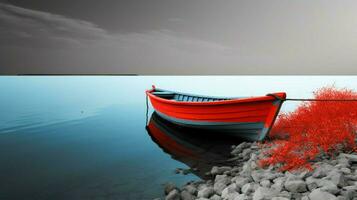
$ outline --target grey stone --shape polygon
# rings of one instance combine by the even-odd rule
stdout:
[[[248,148],[246,149],[244,149],[242,153],[242,157],[246,158],[244,157],[250,157],[250,155],[252,152],[252,150]]]
[[[239,178],[235,180],[235,182],[237,186],[237,187],[242,188],[244,184],[245,185],[247,183],[248,183],[252,181],[252,179],[247,177],[241,177],[243,178]]]
[[[233,199],[235,200],[249,200],[250,199],[249,196],[248,196],[245,194],[240,194]]]
[[[279,177],[273,180],[274,184],[270,187],[280,192],[283,189],[286,178],[284,177]]]
[[[351,169],[347,168],[341,168],[340,171],[344,174],[351,174]]]
[[[170,183],[166,183],[164,187],[164,189],[165,195],[169,194],[173,189],[176,189],[176,187],[174,183],[168,182]]]
[[[196,187],[190,184],[185,186],[184,187],[183,189],[194,195],[198,192],[197,191]]]
[[[335,200],[338,198],[332,194],[327,192],[320,189],[315,189],[317,190],[313,190],[309,195],[310,200]]]
[[[210,200],[208,198],[200,197],[200,198],[195,199],[197,200]]]
[[[235,183],[232,183],[232,184],[225,188],[222,192],[221,198],[222,197],[224,199],[231,200],[235,200],[233,199],[239,195],[239,193],[237,191],[237,187]]]
[[[338,200],[348,200],[346,197],[342,196],[338,196],[337,199]]]
[[[321,163],[320,166],[317,167],[312,174],[312,177],[317,178],[321,178],[327,176],[328,172],[332,170],[334,167],[332,165],[325,163]]]
[[[252,161],[249,161],[245,162],[242,168],[242,170],[239,174],[243,177],[251,177],[252,169],[250,167]]]
[[[242,142],[241,144],[237,145],[233,151],[232,150],[231,154],[236,155],[242,152],[244,148],[245,149],[249,147],[250,147],[251,144],[246,142]]]
[[[357,162],[357,155],[353,154],[349,154],[341,153],[340,156],[342,156],[346,158],[351,162]]]
[[[308,196],[304,196],[300,199],[303,200],[309,200],[309,197]]]
[[[259,200],[272,199],[272,198],[277,196],[278,192],[275,190],[268,188],[260,187],[258,188],[257,188],[253,195],[253,200]]]
[[[230,183],[230,177],[229,177],[226,175],[216,175],[215,178],[214,182],[216,183],[219,182],[226,183],[226,184]]]
[[[300,193],[294,192],[296,193],[291,193],[291,198],[297,200],[301,200],[301,199],[303,195],[304,194]]]
[[[268,189],[271,185],[271,182],[268,180],[262,180],[260,183],[260,185],[264,187],[268,187]]]
[[[224,187],[225,189],[227,185],[223,183],[219,182],[215,183],[213,188],[214,190],[217,194],[221,194],[224,189]]]
[[[322,188],[319,188],[324,191],[326,191],[333,194],[337,194],[339,191],[338,187],[331,181],[326,179],[322,180],[321,179],[318,183],[318,186]]]
[[[287,180],[284,185],[284,186],[288,191],[293,192],[303,192],[307,191],[306,184],[304,181],[300,180]]]
[[[320,180],[321,179],[317,179],[313,177],[310,177],[306,178],[306,183],[309,190],[312,191],[318,187]]]
[[[222,198],[216,194],[215,194],[209,198],[211,199],[209,200],[221,200]]]
[[[338,162],[338,163],[335,167],[335,168],[339,168],[348,167],[350,166],[350,159],[346,158],[348,157],[342,156],[340,155],[342,154],[340,154],[337,160]]]
[[[244,185],[241,189],[242,193],[244,194],[248,194],[248,195],[253,192],[254,192],[255,188],[254,189],[254,184],[252,183],[248,183]]]
[[[329,179],[336,185],[340,187],[346,186],[345,185],[345,179],[344,175],[340,172],[336,170],[332,170],[328,175]]]
[[[281,197],[273,197],[272,200],[291,200],[289,198]]]
[[[214,191],[212,187],[206,187],[198,191],[197,196],[197,197],[201,197],[208,198],[214,194]]]
[[[172,189],[174,190],[171,190],[165,198],[165,200],[180,200],[180,194],[178,190],[176,189]]]
[[[346,186],[342,188],[344,189],[340,192],[342,196],[346,197],[347,199],[351,199],[355,197],[357,197],[357,186],[355,185],[351,186]]]
[[[194,200],[195,198],[196,197],[189,192],[185,190],[184,189],[181,193],[181,199],[184,200]]]
[[[281,192],[276,196],[279,197],[284,197],[290,199],[291,199],[291,193],[290,193],[287,191],[283,191]]]
[[[218,194],[221,194],[224,188],[231,182],[229,177],[226,175],[217,175],[215,178],[215,182],[213,187],[214,191]]]
[[[260,181],[264,176],[264,171],[262,170],[255,170],[251,172],[251,176],[254,181],[254,182],[259,183]]]
[[[233,168],[226,166],[219,167],[215,166],[213,168],[212,166],[211,173],[212,175],[223,174],[223,173],[231,170]]]
[[[304,180],[308,177],[312,176],[313,173],[310,171],[304,171],[299,174],[298,175],[299,178]]]
[[[253,160],[250,164],[250,168],[253,170],[259,169],[258,168],[258,166],[256,162],[254,161]]]

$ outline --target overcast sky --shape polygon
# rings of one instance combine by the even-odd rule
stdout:
[[[72,73],[149,74],[357,74],[357,1],[353,0],[290,0],[262,0],[227,0],[223,1],[213,0],[66,0],[0,0],[0,68],[2,74],[53,73]]]

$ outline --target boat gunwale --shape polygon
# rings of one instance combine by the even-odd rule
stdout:
[[[197,102],[183,101],[179,101],[171,100],[159,97],[153,94],[152,93],[152,92],[157,91],[163,91],[172,92],[176,94],[188,95],[192,95],[190,94],[183,94],[183,93],[166,90],[160,89],[151,89],[146,91],[146,95],[156,100],[164,103],[180,105],[192,105],[196,106],[203,105],[201,106],[221,105],[230,104],[241,103],[245,103],[261,101],[272,101],[276,100],[276,98],[272,96],[266,96],[248,97],[236,98],[224,100],[207,102]],[[286,92],[280,92],[278,93],[271,93],[279,96],[283,101],[286,97]],[[209,98],[216,98],[220,99],[220,97],[214,97],[197,95],[193,95],[191,96]]]

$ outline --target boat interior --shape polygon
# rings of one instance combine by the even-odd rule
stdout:
[[[214,97],[195,95],[179,93],[168,91],[153,91],[152,94],[161,98],[177,101],[184,102],[207,102],[220,101],[232,99],[233,98],[224,98]]]

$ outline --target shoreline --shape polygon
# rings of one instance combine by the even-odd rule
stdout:
[[[212,178],[208,180],[192,181],[179,188],[170,183],[166,185],[164,190],[165,196],[165,200],[261,200],[269,199],[278,200],[287,200],[291,199],[302,200],[357,200],[357,153],[355,152],[350,154],[340,153],[334,158],[325,156],[321,156],[314,163],[314,168],[312,171],[304,170],[289,172],[280,172],[277,167],[270,166],[266,168],[262,168],[258,166],[257,162],[268,147],[258,147],[257,143],[244,142],[236,146],[233,146],[231,153],[234,157],[229,160],[235,162],[236,166],[215,166],[206,174]]]

